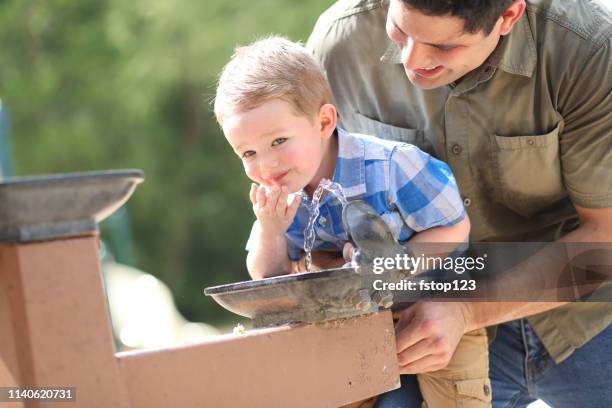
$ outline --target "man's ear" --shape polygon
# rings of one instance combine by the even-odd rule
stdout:
[[[523,14],[525,10],[526,6],[525,0],[514,0],[513,4],[508,7],[501,16],[502,20],[500,31],[500,35],[504,36],[510,33],[513,27]]]
[[[337,121],[337,113],[336,109],[334,105],[329,103],[321,106],[318,116],[318,122],[320,126],[321,135],[325,138],[329,138],[333,133],[336,127]]]

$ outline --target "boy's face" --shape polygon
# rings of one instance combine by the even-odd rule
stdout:
[[[474,33],[463,32],[464,24],[462,19],[452,16],[427,16],[412,8],[406,6],[399,0],[392,0],[387,14],[386,30],[390,39],[402,49],[402,63],[409,80],[416,86],[423,89],[431,89],[452,83],[478,67],[483,63],[494,50],[505,30],[504,19],[500,18],[490,34],[486,35],[481,31]]]
[[[328,128],[321,124],[319,115],[313,115],[312,121],[303,116],[296,115],[289,103],[279,99],[275,99],[264,103],[250,111],[231,113],[224,118],[222,127],[226,138],[235,152],[241,159],[248,177],[256,183],[270,187],[274,185],[286,186],[290,192],[295,192],[312,184],[317,185],[322,177],[331,177],[326,172],[323,163],[326,157],[326,142],[329,138]]]

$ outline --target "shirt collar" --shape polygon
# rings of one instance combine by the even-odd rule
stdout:
[[[401,50],[394,42],[387,38],[386,49],[384,53],[380,58],[381,63],[396,64],[401,64]]]
[[[365,146],[363,141],[338,126],[337,128],[338,142],[338,157],[336,163],[336,167],[332,181],[339,183],[342,187],[346,198],[349,199],[366,193],[365,170]]]
[[[537,57],[535,41],[525,12],[507,36],[502,37],[496,48],[484,64],[499,68],[509,73],[531,77],[535,68]],[[381,56],[380,61],[384,63],[397,64],[401,64],[401,49],[394,43],[389,39],[385,53]]]
[[[525,12],[508,35],[502,38],[500,42],[488,60],[489,65],[500,68],[508,73],[532,77],[537,61],[537,55],[535,41]]]

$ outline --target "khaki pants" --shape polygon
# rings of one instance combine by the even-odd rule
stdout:
[[[424,399],[423,408],[482,408],[491,407],[491,387],[488,375],[489,368],[488,349],[488,342],[486,329],[482,328],[465,334],[461,339],[456,350],[447,367],[438,371],[416,375]]]
[[[424,400],[422,408],[486,408],[491,407],[491,387],[488,375],[489,364],[488,355],[488,342],[486,330],[482,328],[465,334],[461,339],[454,354],[446,368],[431,373],[418,374],[417,379]],[[377,396],[372,398],[347,405],[341,408],[370,408],[374,406]]]

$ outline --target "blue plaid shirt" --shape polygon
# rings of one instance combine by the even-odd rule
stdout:
[[[448,166],[412,145],[400,142],[383,140],[372,136],[349,133],[338,127],[338,156],[333,180],[342,186],[347,200],[362,199],[373,207],[387,224],[395,238],[402,243],[406,241],[416,232],[439,226],[451,226],[462,220],[465,215],[463,204],[454,178]],[[347,234],[342,225],[342,204],[333,194],[326,193],[320,203],[320,214],[315,224],[316,239],[312,251],[341,251],[347,239]],[[303,204],[298,210],[295,218],[286,233],[288,244],[288,257],[294,261],[299,260],[304,243],[304,233],[309,217],[309,211]]]

